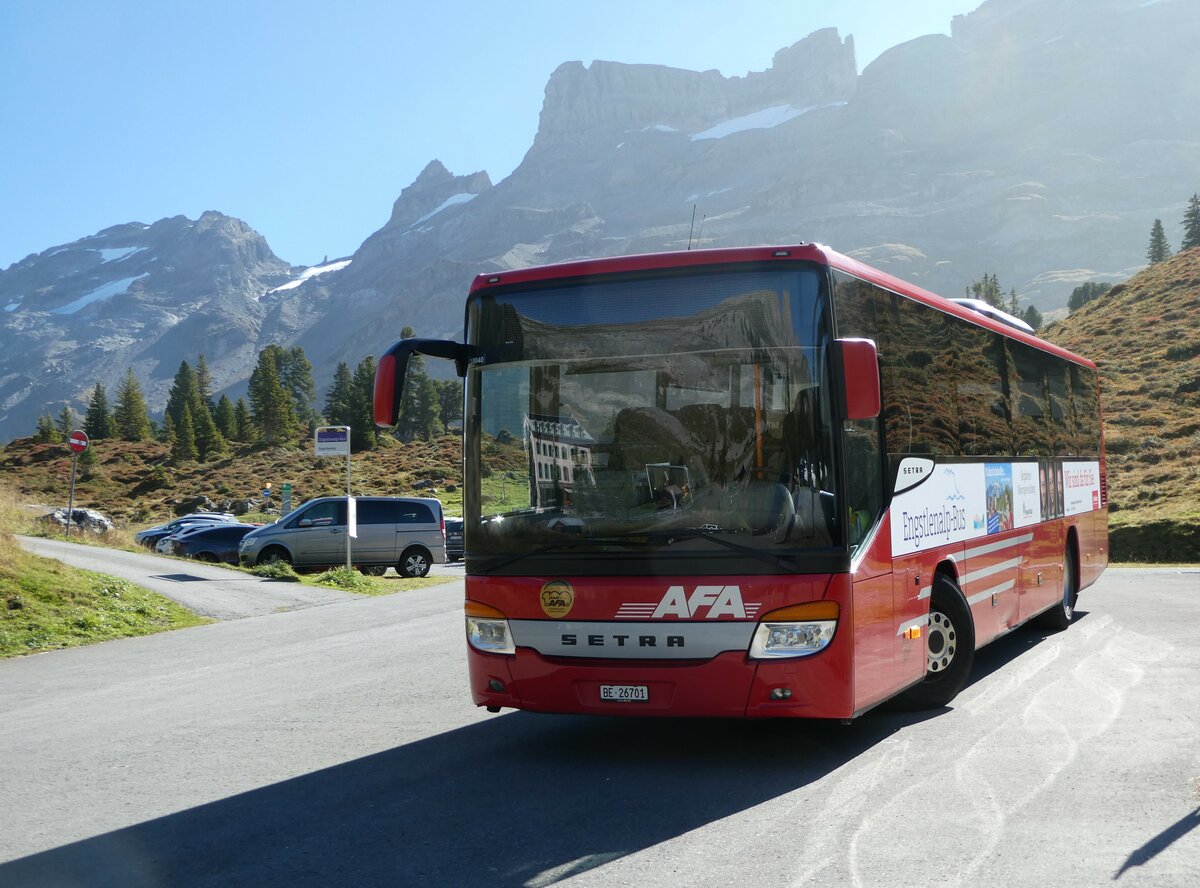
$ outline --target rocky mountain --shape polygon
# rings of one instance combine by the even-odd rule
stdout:
[[[127,367],[133,367],[152,406],[161,409],[181,359],[193,362],[202,350],[216,379],[223,381],[245,377],[263,343],[297,337],[317,320],[307,305],[270,291],[292,279],[294,269],[274,255],[264,239],[241,221],[209,211],[195,221],[179,216],[148,225],[137,223],[114,226],[92,236],[33,255],[0,272],[0,435],[26,434],[46,411],[56,415],[67,402],[81,412],[96,381],[104,385],[111,399]]]
[[[434,160],[397,199],[390,219],[350,259],[301,274],[273,257],[257,235],[217,214],[119,228],[27,259],[0,274],[0,436],[26,433],[55,400],[74,396],[77,407],[96,380],[108,383],[132,364],[149,385],[151,407],[159,407],[179,360],[203,350],[219,386],[243,385],[256,347],[269,341],[303,345],[323,386],[339,360],[353,363],[388,346],[407,324],[425,336],[461,335],[464,296],[473,274],[539,263],[655,250],[816,240],[950,296],[988,272],[1047,314],[1062,309],[1072,288],[1085,280],[1121,282],[1142,267],[1152,221],[1161,218],[1174,241],[1186,201],[1200,180],[1200,53],[1200,20],[1193,0],[987,0],[975,12],[954,19],[951,36],[931,35],[894,47],[858,74],[852,38],[823,29],[777,52],[770,69],[740,78],[647,65],[565,62],[549,77],[537,136],[519,168],[495,185],[485,172],[456,176]],[[185,250],[185,231],[203,227],[228,236],[219,259],[196,266],[171,258],[142,236],[161,229]],[[147,247],[123,257],[111,251]]]

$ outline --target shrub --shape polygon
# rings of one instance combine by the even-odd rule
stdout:
[[[251,573],[257,576],[286,581],[299,582],[299,577],[291,565],[284,561],[276,561],[258,565],[251,569]]]
[[[317,575],[314,580],[317,584],[354,592],[373,592],[376,586],[371,579],[365,576],[355,569],[342,566]]]

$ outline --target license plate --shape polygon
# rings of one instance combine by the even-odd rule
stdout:
[[[602,701],[629,702],[645,702],[649,701],[648,686],[610,685],[600,685],[600,696]]]

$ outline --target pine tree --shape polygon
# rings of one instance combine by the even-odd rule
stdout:
[[[356,367],[352,377],[346,424],[351,427],[351,445],[354,452],[374,449],[378,441],[378,431],[373,419],[373,394],[376,363],[373,356],[366,356]]]
[[[214,418],[216,425],[222,436],[228,440],[238,440],[238,433],[235,409],[233,403],[226,394],[222,394],[216,406],[214,413]]]
[[[1155,218],[1152,228],[1151,236],[1147,252],[1147,259],[1151,265],[1165,261],[1171,254],[1161,220]]]
[[[352,425],[351,420],[354,412],[355,386],[353,378],[347,364],[340,361],[335,371],[333,381],[327,393],[323,411],[325,417],[330,425]]]
[[[436,383],[438,391],[438,399],[442,423],[447,426],[453,422],[462,420],[463,404],[463,383],[458,377]]]
[[[410,361],[406,376],[400,407],[400,414],[397,426],[397,435],[403,440],[412,440],[418,438],[429,440],[440,434],[441,426],[438,391],[433,381],[429,378],[420,364]]]
[[[967,297],[981,300],[996,308],[1003,310],[1005,307],[997,276],[985,273],[982,279],[974,281],[967,289]]]
[[[181,418],[175,429],[175,443],[171,450],[171,461],[177,464],[190,461],[194,461],[197,457],[197,452],[194,428],[190,406],[184,405]]]
[[[1194,193],[1190,200],[1183,219],[1184,234],[1181,251],[1200,246],[1200,195]]]
[[[260,353],[258,363],[249,381],[249,393],[251,410],[258,437],[266,444],[277,444],[289,441],[295,436],[297,423],[292,397],[282,385],[275,355],[280,351],[278,346],[269,346]]]
[[[163,424],[161,430],[161,441],[167,446],[168,450],[173,452],[177,444],[178,437],[174,420],[169,414],[165,414]]]
[[[1073,289],[1068,301],[1068,307],[1069,313],[1073,313],[1084,305],[1111,289],[1111,285],[1107,283],[1093,282],[1087,282]]]
[[[198,357],[194,375],[195,377],[197,395],[200,401],[211,414],[216,410],[213,399],[213,381],[206,362],[205,355],[201,352]]]
[[[84,420],[83,428],[90,439],[99,440],[112,437],[114,433],[114,425],[112,416],[109,410],[106,393],[102,384],[98,382],[95,387]]]
[[[114,415],[114,433],[127,441],[146,441],[151,435],[151,427],[147,408],[142,391],[131,367],[118,387]]]
[[[237,432],[232,436],[236,441],[247,442],[255,440],[255,431],[251,412],[244,398],[240,397],[234,406],[235,427]]]
[[[178,369],[169,392],[165,412],[173,419],[177,433],[182,422],[182,418],[185,407],[189,409],[200,400],[194,372],[185,359]]]
[[[227,445],[216,424],[211,412],[201,402],[193,412],[193,421],[197,459],[201,462],[205,462],[228,451]]]
[[[311,362],[307,358],[302,347],[294,346],[286,350],[280,350],[277,360],[282,387],[292,396],[293,409],[299,422],[311,429],[319,422],[320,416],[315,408],[316,394],[316,386],[313,378]]]
[[[78,457],[78,465],[81,471],[81,478],[86,479],[92,477],[98,464],[98,459],[95,446],[89,445]]]
[[[68,403],[63,407],[56,420],[57,428],[60,434],[64,439],[69,436],[76,426],[76,416],[74,411]]]
[[[59,443],[62,439],[55,426],[54,420],[48,413],[38,417],[37,428],[34,438],[35,443]]]
[[[1029,305],[1020,316],[1026,323],[1036,331],[1040,329],[1044,323],[1044,319],[1042,315],[1035,306]]]

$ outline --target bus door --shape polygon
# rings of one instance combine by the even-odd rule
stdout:
[[[928,614],[929,599],[923,590],[927,589],[932,580],[932,572],[922,571],[918,553],[895,561],[893,567],[894,629],[894,675],[897,687],[903,687],[921,679],[927,670],[925,625]]]

